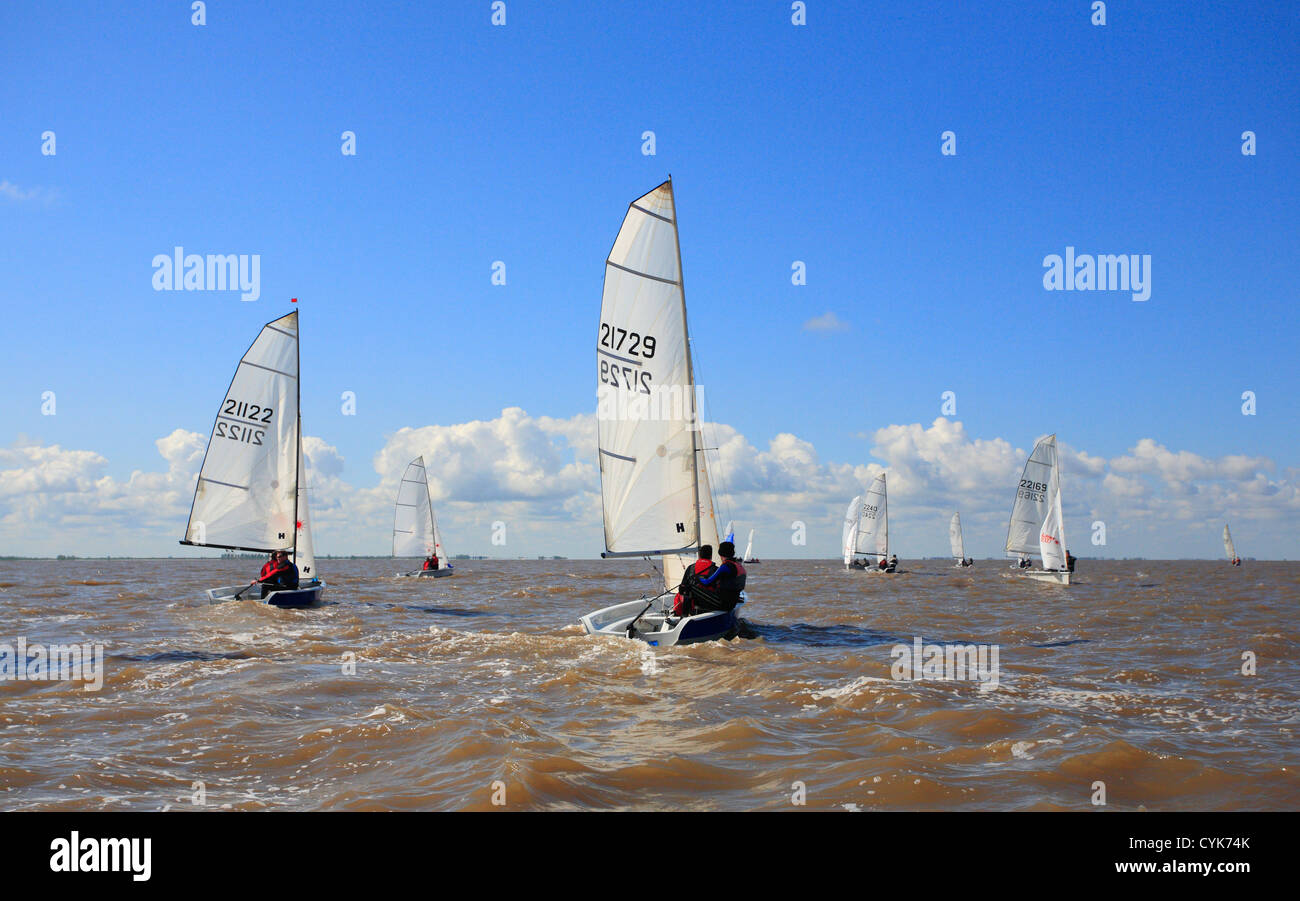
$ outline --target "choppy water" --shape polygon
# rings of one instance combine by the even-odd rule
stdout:
[[[320,609],[285,612],[255,603],[200,604],[203,588],[251,579],[258,561],[0,561],[0,642],[100,642],[106,646],[104,687],[88,693],[77,683],[0,682],[0,809],[188,808],[201,781],[208,807],[314,809],[484,809],[503,782],[506,806],[515,809],[789,809],[796,782],[805,785],[807,809],[1086,809],[1100,780],[1110,809],[1299,809],[1300,668],[1296,632],[1300,563],[1080,562],[1079,583],[1067,589],[1013,580],[1001,560],[958,572],[942,561],[904,562],[913,572],[893,577],[846,573],[831,561],[768,561],[752,570],[747,615],[761,639],[666,649],[583,635],[575,619],[588,610],[635,597],[651,584],[644,563],[581,561],[462,561],[450,580],[397,580],[392,560],[320,560],[329,588]],[[891,680],[892,646],[925,642],[997,644],[1000,687],[983,693],[976,683]],[[1245,651],[1257,657],[1258,675],[1240,674]],[[356,655],[356,675],[343,672],[347,653]]]

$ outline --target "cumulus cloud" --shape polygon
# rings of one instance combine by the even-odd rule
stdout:
[[[358,471],[323,437],[304,436],[313,524],[320,553],[388,553],[397,483],[411,459],[425,457],[432,497],[448,548],[454,553],[593,555],[601,550],[601,512],[595,416],[536,417],[512,406],[495,418],[448,425],[409,426],[387,436],[370,461],[377,482]],[[732,518],[740,531],[758,527],[760,551],[768,556],[834,556],[843,506],[881,472],[887,472],[892,542],[902,557],[944,552],[948,516],[960,509],[971,552],[997,556],[1003,542],[1013,488],[1034,441],[1020,448],[1004,438],[972,437],[961,421],[939,418],[930,423],[892,424],[872,432],[859,462],[826,461],[806,438],[783,432],[758,445],[727,423],[705,423],[704,437],[721,525]],[[1238,540],[1250,545],[1250,522],[1300,524],[1300,496],[1295,469],[1278,474],[1271,459],[1236,455],[1208,458],[1142,438],[1124,454],[1108,460],[1060,441],[1068,534],[1077,552],[1116,556],[1212,554],[1223,517],[1232,518]],[[0,540],[15,553],[50,554],[69,551],[68,541],[85,541],[88,553],[168,553],[183,530],[207,436],[179,429],[157,440],[159,467],[119,480],[106,475],[108,461],[96,451],[19,441],[0,450]],[[1087,547],[1091,524],[1099,520],[1107,524],[1107,547]],[[808,532],[805,548],[790,545],[791,528],[801,522]],[[490,543],[496,524],[505,525],[506,546]],[[1281,534],[1275,524],[1260,536]]]

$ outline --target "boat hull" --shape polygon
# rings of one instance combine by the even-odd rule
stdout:
[[[257,600],[274,606],[286,608],[301,608],[314,606],[319,603],[326,585],[318,581],[301,585],[298,589],[273,591],[264,598],[260,597],[260,589],[250,589],[248,585],[228,586],[208,589],[206,593],[210,604],[234,600],[236,595],[245,592],[239,600]]]
[[[847,571],[859,571],[867,573],[884,574],[894,574],[905,571],[898,570],[894,567],[890,567],[882,570],[877,565],[871,564],[866,565],[857,563],[851,563],[844,566]]]
[[[429,578],[441,578],[450,576],[454,574],[454,568],[449,567],[436,570],[423,570],[407,572],[399,574],[400,577]]]
[[[711,641],[732,637],[740,631],[739,614],[740,605],[730,611],[710,611],[690,616],[674,617],[670,613],[673,594],[665,593],[652,600],[644,598],[597,610],[580,618],[585,631],[592,635],[607,635],[643,641],[652,646],[665,647]]]
[[[1022,578],[1062,585],[1070,586],[1072,573],[1065,571],[1041,570],[1021,570],[1018,575]]]

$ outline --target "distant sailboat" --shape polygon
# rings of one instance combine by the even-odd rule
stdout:
[[[851,501],[846,511],[843,527],[842,552],[846,569],[864,569],[869,571],[893,573],[896,567],[889,560],[888,524],[886,478],[883,473],[875,479],[865,495],[859,495]],[[867,558],[875,557],[874,563]]]
[[[973,566],[973,561],[966,558],[959,512],[955,512],[950,522],[950,537],[951,551],[957,567],[968,567]]]
[[[433,512],[423,457],[419,456],[409,464],[400,482],[395,505],[392,553],[394,558],[424,557],[437,556],[437,567],[406,572],[401,576],[430,577],[438,578],[452,575],[454,571],[442,545],[440,534]]]
[[[663,591],[658,595],[603,608],[580,618],[588,634],[620,635],[663,646],[727,638],[739,630],[738,609],[707,611],[687,616],[672,616],[674,593],[688,567],[693,567],[700,545],[719,545],[707,464],[698,426],[694,377],[688,334],[674,196],[670,179],[630,205],[606,263],[598,341],[598,450],[606,550],[602,557],[660,557],[663,567]]]
[[[753,557],[753,547],[754,529],[750,529],[745,551],[741,561],[748,565],[759,565],[761,561]]]
[[[1032,553],[1039,553],[1043,569],[1020,568],[1020,575],[1033,579],[1067,585],[1071,583],[1072,565],[1067,559],[1061,501],[1059,461],[1055,434],[1039,441],[1027,461],[1018,486],[1010,520],[1006,551],[1019,557],[1022,567]]]
[[[318,602],[326,585],[317,578],[309,516],[300,411],[298,314],[297,310],[266,325],[240,361],[217,416],[197,481],[191,512],[182,544],[254,552],[289,551],[299,573],[299,588],[268,592],[265,602],[281,607],[304,607]],[[208,589],[207,594],[211,602],[239,599],[251,593],[249,584]]]
[[[1241,566],[1242,561],[1236,554],[1235,547],[1227,524],[1225,524],[1223,532],[1223,537],[1226,556],[1230,563],[1235,566]]]

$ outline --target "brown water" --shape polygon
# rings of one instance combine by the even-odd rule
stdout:
[[[892,577],[849,573],[831,561],[769,561],[753,569],[745,613],[761,639],[666,649],[583,634],[575,621],[582,612],[639,596],[650,584],[644,563],[583,561],[462,561],[450,580],[398,580],[393,560],[320,560],[329,587],[322,608],[288,612],[252,602],[205,605],[203,588],[251,579],[258,560],[0,561],[0,642],[101,642],[106,648],[104,687],[93,693],[72,682],[0,682],[0,809],[188,809],[202,781],[208,807],[310,809],[490,809],[495,791],[509,809],[791,809],[796,782],[803,783],[807,809],[1090,809],[1094,781],[1104,781],[1109,809],[1299,809],[1300,650],[1296,632],[1300,563],[1080,562],[1077,583],[1069,589],[1015,580],[1001,560],[958,572],[943,561],[904,562],[913,572]],[[999,686],[985,692],[973,681],[894,681],[890,648],[914,640],[998,645]],[[1245,650],[1257,656],[1257,676],[1240,674]],[[356,656],[356,675],[343,672],[346,653]]]

